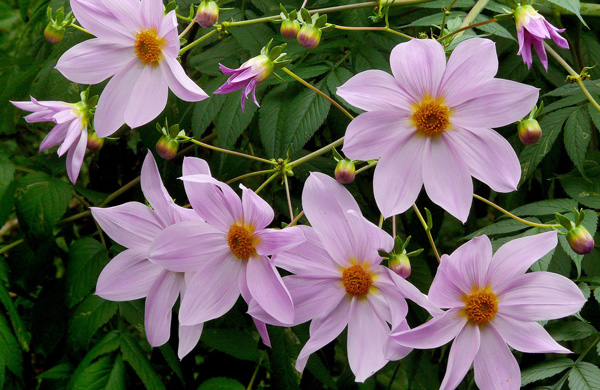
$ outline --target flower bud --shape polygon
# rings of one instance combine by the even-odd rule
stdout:
[[[540,125],[536,119],[524,119],[519,121],[517,126],[519,138],[523,144],[528,145],[534,144],[540,140],[542,133]]]
[[[49,42],[53,44],[57,44],[62,41],[65,34],[65,28],[61,26],[57,26],[54,22],[50,22],[47,26],[44,31],[44,38]]]
[[[163,158],[169,160],[175,157],[177,153],[179,143],[175,140],[169,136],[163,135],[159,140],[156,145],[156,150],[159,155]]]
[[[301,27],[299,22],[296,20],[285,19],[282,23],[280,29],[280,31],[283,37],[287,39],[295,39],[297,36]]]
[[[219,12],[219,7],[216,2],[212,1],[203,1],[200,5],[197,11],[196,17],[197,21],[202,27],[209,28],[213,26],[218,20]]]
[[[91,150],[89,151],[95,152],[101,149],[103,145],[104,141],[104,138],[99,138],[96,132],[92,131],[88,133],[87,144],[87,149]]]
[[[264,80],[273,72],[274,68],[274,64],[267,55],[261,54],[254,57],[245,62],[240,68],[251,67],[252,71],[257,76],[253,76],[257,84]]]
[[[320,29],[311,24],[304,24],[301,28],[297,36],[298,43],[304,47],[308,49],[312,49],[316,48],[319,44],[322,33]]]
[[[566,236],[567,240],[573,251],[580,255],[584,255],[590,253],[594,247],[594,239],[585,227],[580,225],[570,229]]]
[[[346,159],[341,159],[337,164],[335,171],[335,177],[338,182],[342,184],[349,184],[353,182],[355,177],[355,165],[353,161]]]
[[[393,253],[389,258],[388,263],[388,267],[394,272],[400,276],[405,279],[410,275],[411,271],[411,267],[409,257],[405,254],[397,254]]]

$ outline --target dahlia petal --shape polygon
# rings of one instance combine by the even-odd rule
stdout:
[[[135,31],[125,24],[121,23],[105,5],[101,2],[94,2],[86,0],[72,0],[70,3],[72,10],[77,20],[83,27],[94,35],[105,40],[123,45],[133,46],[135,35]]]
[[[507,140],[495,131],[487,128],[478,128],[477,130],[461,129],[447,133],[446,137],[458,151],[462,159],[468,166],[472,176],[485,183],[497,192],[511,192],[516,190],[521,176],[521,167],[517,156],[514,150]]]
[[[211,175],[210,170],[208,163],[204,160],[200,158],[190,157],[184,157],[183,165],[182,170],[183,176],[199,174]]]
[[[524,62],[528,67],[530,70],[533,60],[531,49],[532,42],[531,35],[527,33],[525,33],[524,38],[524,42],[522,47],[519,51],[518,53],[522,56]]]
[[[162,78],[166,80],[168,86],[178,98],[185,101],[192,102],[200,101],[208,98],[208,95],[194,82],[189,78],[175,57],[164,56],[159,68],[162,73]]]
[[[463,308],[454,308],[444,312],[442,316],[435,317],[424,324],[408,331],[398,332],[393,332],[390,336],[397,343],[401,345],[414,348],[425,349],[436,348],[447,343],[454,338],[467,325],[467,319],[459,313]]]
[[[534,40],[541,40],[550,38],[550,35],[546,26],[544,17],[538,16],[540,17],[530,17],[528,22],[524,28],[530,34],[534,37]]]
[[[263,199],[250,189],[240,185],[242,192],[243,222],[245,223],[253,225],[256,230],[262,230],[271,223],[274,217],[274,212],[271,206]]]
[[[472,98],[458,105],[452,107],[451,123],[461,127],[472,128],[492,128],[505,126],[523,118],[530,112],[537,102],[539,94],[539,89],[525,84],[503,79],[492,79],[471,90]]]
[[[516,278],[522,275],[539,259],[556,247],[558,241],[556,230],[512,240],[500,247],[493,256],[487,278],[489,283],[493,283],[494,291],[499,295],[516,280]]]
[[[87,130],[80,131],[80,137],[76,145],[70,148],[67,154],[66,164],[67,172],[69,178],[74,185],[79,174],[85,155],[86,148],[88,135]]]
[[[158,30],[162,22],[163,18],[163,4],[161,0],[141,0],[141,10],[143,25],[147,28],[151,27]]]
[[[94,38],[76,45],[71,48],[62,55],[57,62],[56,67],[66,78],[74,82],[82,84],[97,84],[114,75],[121,69],[125,68],[135,57],[132,47],[127,47],[106,41],[100,38]]]
[[[540,60],[546,71],[548,71],[548,60],[546,51],[542,40],[537,39],[533,39],[532,44]]]
[[[27,123],[31,123],[46,122],[46,121],[50,122],[56,122],[53,117],[54,115],[53,111],[47,110],[43,110],[45,111],[35,112],[24,117],[23,118]]]
[[[64,139],[67,133],[69,126],[68,122],[61,124],[57,124],[46,136],[41,143],[39,148],[39,152],[47,151],[48,149],[61,143]]]
[[[446,275],[465,293],[470,293],[473,286],[485,287],[490,282],[487,277],[492,257],[492,249],[491,242],[485,234],[472,239],[455,250],[446,260],[448,269],[454,268],[460,277],[450,271]]]
[[[397,149],[396,145],[401,145],[414,135],[414,126],[410,125],[408,116],[399,112],[398,114],[397,110],[378,111],[374,111],[363,113],[350,122],[347,128],[344,141],[343,152],[348,158],[356,160],[368,160],[381,157],[381,156]]]
[[[478,326],[467,324],[458,334],[451,347],[448,360],[448,364],[444,378],[439,390],[448,390],[455,389],[460,383],[469,370],[475,358],[480,347],[480,332]]]
[[[522,352],[533,353],[560,353],[567,354],[572,352],[558,344],[541,325],[535,322],[526,322],[513,319],[498,312],[494,318],[491,324],[505,342],[509,344],[512,348]]]
[[[558,47],[565,49],[569,49],[568,41],[557,33],[561,33],[565,31],[565,29],[559,29],[555,27],[545,20],[544,21],[545,23],[551,38],[555,43]]]
[[[350,310],[350,316],[348,322],[348,340],[347,344],[348,352],[348,358],[351,369],[355,375],[357,382],[363,382],[388,362],[383,353],[383,346],[387,339],[389,331],[389,327],[384,319],[377,315],[368,300],[362,300],[358,298],[353,298]]]
[[[406,347],[395,343],[394,339],[390,337],[386,341],[384,345],[383,350],[385,357],[390,361],[395,361],[400,360],[407,356],[413,349],[413,348]],[[405,320],[393,326],[393,331],[398,332],[411,330]]]
[[[441,44],[434,40],[430,39],[414,39],[407,42],[399,44],[392,50],[390,58],[390,65],[394,76],[400,86],[406,91],[408,96],[414,101],[418,101],[428,96],[434,97],[444,73],[446,66],[446,58],[444,50]]]
[[[227,241],[227,234],[204,222],[198,221],[185,221],[170,226],[163,230],[149,247],[149,259],[164,268],[174,272],[198,271],[207,264],[217,261],[224,261],[232,254]]]
[[[104,232],[110,236],[117,243],[127,248],[137,248],[146,249],[163,229],[162,224],[152,209],[138,202],[129,202],[121,205],[108,208],[100,208],[94,207],[90,208],[93,216]]]
[[[33,112],[45,111],[47,109],[46,108],[37,104],[32,101],[8,101],[16,107],[22,110]]]
[[[141,126],[149,122],[158,116],[165,108],[168,98],[168,88],[167,81],[162,75],[159,67],[149,66],[144,66],[138,80],[134,87],[124,115],[125,122],[132,128]]]
[[[163,269],[147,260],[147,250],[143,249],[129,249],[120,253],[111,260],[103,269],[98,278],[95,294],[107,300],[114,301],[126,301],[139,299],[145,297],[158,276],[160,275]]]
[[[253,317],[253,321],[258,332],[263,342],[267,347],[271,348],[271,344],[267,328],[265,323]]]
[[[272,255],[286,251],[296,247],[304,242],[305,240],[301,230],[296,227],[290,227],[283,229],[264,229],[255,233],[254,236],[260,240],[256,248],[257,253],[264,256],[268,255]]]
[[[495,389],[518,390],[521,386],[521,376],[519,367],[516,360],[500,335],[495,331],[493,327],[480,327],[481,339],[480,347],[474,361],[474,368],[475,382],[480,389],[489,390]]]
[[[431,302],[441,308],[449,308],[464,305],[464,301],[461,299],[464,294],[469,292],[469,290],[465,291],[454,282],[458,279],[454,274],[460,274],[456,267],[447,265],[452,261],[448,255],[442,255],[440,264],[437,271],[428,293],[428,297]],[[460,285],[467,285],[463,281]],[[459,278],[464,278],[461,274]]]
[[[157,36],[164,38],[166,41],[166,45],[163,47],[162,52],[165,56],[170,58],[175,59],[179,56],[180,44],[180,40],[178,35],[177,26],[177,22],[176,11],[172,10],[162,18],[158,31]]]
[[[67,130],[65,138],[61,146],[58,148],[57,153],[60,157],[69,150],[73,144],[77,145],[77,143],[81,137],[82,131],[82,124],[80,120],[74,120],[69,123]]]
[[[281,278],[281,277],[269,258],[265,256],[256,256],[249,259],[247,263],[246,274],[248,288],[252,296],[263,309],[277,320],[283,323],[291,324],[294,319],[294,306],[290,295]]]
[[[104,4],[110,11],[123,25],[127,26],[137,32],[146,27],[142,22],[141,4],[139,0],[103,0]]]
[[[58,124],[67,122],[71,122],[76,119],[78,119],[77,113],[76,115],[74,111],[74,110],[70,108],[66,109],[62,109],[59,111],[55,112],[51,119],[56,123]]]
[[[376,202],[385,218],[405,212],[415,202],[423,184],[422,166],[423,162],[423,156],[426,139],[415,135],[410,138],[402,145],[395,150],[382,155],[380,161],[375,169],[373,185]]]
[[[156,347],[161,345],[167,342],[170,336],[170,332],[172,312],[172,308],[178,298],[180,290],[180,284],[183,283],[183,277],[178,274],[164,270],[157,278],[150,290],[146,299],[145,306],[145,314],[144,325],[148,341],[151,346]]]
[[[203,327],[203,323],[196,325],[185,326],[183,325],[179,325],[179,337],[178,352],[178,356],[180,360],[184,358],[188,353],[192,351],[199,341],[202,333]]]
[[[143,66],[136,58],[126,66],[121,71],[116,73],[108,83],[100,96],[94,117],[94,127],[99,137],[103,138],[111,135],[119,129],[125,122],[125,114],[129,101],[133,94],[133,89],[141,75]]]
[[[448,142],[447,137],[443,135],[438,138],[428,137],[423,153],[423,168],[422,172],[425,189],[430,199],[465,224],[468,217],[472,202],[473,186],[469,169],[451,143]]]
[[[444,313],[428,299],[426,295],[420,292],[415,286],[398,275],[388,268],[386,268],[387,275],[393,283],[396,289],[403,297],[412,301],[426,310],[433,316],[438,316]],[[391,295],[389,292],[385,292]]]
[[[240,73],[246,69],[244,68],[232,69],[225,66],[219,63],[219,68],[224,75],[231,75],[235,74]]]
[[[351,78],[337,89],[336,94],[352,105],[363,110],[370,111],[382,110],[391,111],[396,111],[400,110],[405,116],[411,109],[411,99],[402,88],[394,77],[386,72],[379,70],[369,70],[359,73]]]

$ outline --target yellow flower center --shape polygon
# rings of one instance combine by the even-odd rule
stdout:
[[[411,119],[413,123],[419,131],[428,136],[432,136],[441,133],[447,129],[449,125],[449,116],[450,110],[444,105],[440,99],[435,100],[425,99],[415,106],[415,109]]]
[[[242,260],[247,260],[252,256],[256,254],[256,249],[255,249],[259,242],[258,238],[252,235],[254,230],[253,226],[235,224],[230,227],[228,234],[228,244],[233,254],[238,258]]]
[[[136,54],[139,60],[145,65],[158,65],[162,57],[162,49],[166,43],[165,39],[158,37],[155,29],[147,30],[145,29],[136,34],[136,39],[134,45]]]
[[[465,303],[465,307],[464,311],[469,321],[477,325],[485,324],[491,321],[494,317],[498,310],[498,301],[496,296],[489,288],[479,289],[475,288],[472,293],[463,295],[463,300]]]
[[[343,283],[347,293],[358,296],[359,295],[364,295],[368,293],[369,289],[373,282],[370,274],[366,271],[359,265],[354,265],[344,270],[343,275]]]

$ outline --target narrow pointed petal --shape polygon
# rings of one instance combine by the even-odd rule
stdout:
[[[428,292],[428,297],[430,301],[441,308],[445,308],[458,307],[465,304],[461,297],[470,291],[464,291],[454,282],[458,279],[453,275],[459,273],[456,267],[450,267],[447,262],[452,261],[448,255],[442,255],[440,265],[437,270],[436,274]],[[461,285],[464,283],[458,283]]]
[[[425,309],[433,316],[438,316],[444,313],[438,308],[438,307],[429,300],[427,296],[419,291],[415,286],[398,275],[388,268],[385,268],[387,275],[394,285],[397,291],[399,291],[403,297],[412,301]]]
[[[165,15],[160,24],[158,31],[157,36],[164,38],[166,40],[166,44],[163,48],[162,52],[167,56],[175,59],[179,56],[180,44],[180,40],[178,35],[177,26],[177,22],[176,11],[172,10],[167,14]]]
[[[152,153],[148,151],[143,164],[141,172],[141,186],[145,197],[166,226],[178,222],[182,219],[178,217],[175,203],[168,193],[162,182],[157,166]]]
[[[161,0],[142,0],[141,3],[142,19],[143,23],[146,28],[150,27],[154,28],[158,30],[163,19],[163,5]]]
[[[487,236],[483,235],[474,238],[458,248],[446,259],[448,268],[454,268],[456,273],[449,272],[446,276],[453,280],[456,285],[461,288],[464,293],[470,293],[473,286],[485,287],[488,282],[487,276],[492,257],[492,249],[491,242]]]
[[[208,98],[208,95],[194,82],[189,78],[176,58],[165,56],[159,67],[162,74],[162,79],[166,80],[169,88],[179,98],[184,101],[193,102],[200,101]]]
[[[166,79],[162,76],[159,68],[152,66],[144,66],[134,87],[124,115],[125,122],[132,128],[141,126],[149,122],[158,116],[164,109],[166,105],[168,97],[168,87]]]
[[[69,125],[67,122],[62,124],[57,124],[46,136],[41,143],[39,148],[39,152],[42,152],[61,143],[64,139],[66,135]]]
[[[286,251],[296,247],[304,242],[305,240],[301,230],[296,227],[289,227],[291,228],[279,229],[265,229],[254,234],[254,236],[259,238],[259,243],[256,247],[257,253],[260,255],[272,255]]]
[[[542,41],[537,39],[533,39],[532,44],[537,54],[540,59],[540,61],[544,67],[545,70],[548,71],[548,60],[546,51]]]
[[[271,344],[267,328],[265,323],[253,317],[253,321],[258,332],[263,342],[267,347],[271,348]]]
[[[178,356],[180,360],[184,358],[187,354],[192,351],[199,341],[202,333],[204,323],[200,323],[202,324],[186,326],[182,325],[179,326],[179,337],[178,352]]]
[[[84,159],[87,143],[87,139],[88,137],[87,128],[82,131],[80,129],[80,136],[77,144],[72,146],[69,150],[67,154],[66,165],[68,177],[74,185],[77,180]]]
[[[439,390],[451,390],[456,388],[470,369],[471,365],[475,358],[480,347],[480,332],[478,326],[468,325],[463,328],[454,341],[450,350],[446,373]]]
[[[253,191],[241,185],[242,191],[242,197],[243,217],[244,223],[252,224],[256,230],[262,230],[271,223],[274,217],[274,211],[270,205]]]
[[[517,362],[502,338],[492,327],[481,327],[481,344],[477,355],[474,362],[474,369],[475,381],[478,387],[483,390],[501,389],[506,390],[519,390],[521,386],[521,373]]]
[[[370,111],[382,110],[399,111],[410,111],[411,99],[401,87],[397,80],[389,74],[380,70],[367,70],[354,76],[341,86],[337,88],[336,93],[350,104],[363,110]]]
[[[144,325],[148,341],[151,346],[156,347],[161,345],[167,342],[170,336],[170,332],[172,312],[172,308],[178,298],[180,290],[180,283],[183,283],[183,276],[179,274],[164,270],[157,278],[150,290],[146,299]]]
[[[407,356],[414,349],[407,347],[395,343],[394,338],[388,337],[384,345],[383,351],[386,358],[390,361],[395,361],[400,360]],[[406,321],[402,321],[402,322],[394,326],[393,327],[393,331],[406,331],[410,329]]]
[[[86,0],[71,0],[70,5],[77,20],[83,27],[94,35],[105,40],[123,45],[129,45],[133,47],[135,36],[135,32],[129,27],[120,22],[106,6],[101,2]]]
[[[247,286],[252,296],[263,309],[277,320],[283,323],[291,324],[294,320],[294,308],[292,300],[289,293],[282,280],[281,277],[269,258],[264,256],[258,256],[249,258],[247,263],[246,274]]]
[[[211,175],[210,170],[208,163],[204,160],[200,158],[192,157],[184,157],[183,165],[182,170],[183,176],[199,174]]]
[[[394,340],[398,344],[409,347],[423,349],[427,349],[436,348],[447,343],[451,340],[456,337],[459,332],[464,328],[467,323],[467,318],[459,314],[462,308],[454,308],[447,311],[441,316],[433,318],[424,324],[409,331],[401,332],[395,332],[390,335]]]
[[[73,120],[70,121],[67,129],[65,138],[61,146],[58,148],[57,153],[60,156],[64,155],[71,147],[73,144],[77,145],[81,136],[82,130],[82,124],[80,120]]]
[[[542,326],[536,322],[526,322],[513,319],[498,312],[494,318],[491,324],[505,342],[518,351],[532,353],[560,353],[567,354],[572,352],[558,344]]]

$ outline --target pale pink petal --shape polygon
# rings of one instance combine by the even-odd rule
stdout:
[[[143,249],[129,249],[120,253],[111,260],[103,269],[98,278],[95,294],[105,299],[112,301],[124,301],[135,300],[147,296],[149,289],[163,270],[163,269],[147,260],[147,250]]]
[[[77,143],[81,137],[82,131],[82,122],[79,120],[72,120],[69,124],[67,129],[65,138],[61,146],[58,148],[57,153],[60,157],[69,150],[73,144],[77,145]]]
[[[180,360],[184,358],[188,353],[192,351],[199,341],[202,333],[203,327],[203,323],[196,325],[185,326],[183,325],[179,325],[179,337],[178,352],[178,356]]]
[[[97,37],[102,38],[110,42],[114,42],[123,45],[129,45],[133,47],[136,32],[129,26],[120,22],[106,6],[102,3],[97,1],[79,0],[71,0],[70,4],[73,12],[78,22],[87,30]]]
[[[538,321],[562,318],[573,314],[580,310],[586,301],[581,291],[573,282],[561,275],[549,272],[533,272],[516,278],[510,288],[499,296],[498,312],[523,321]]]
[[[66,135],[69,125],[67,122],[62,124],[57,124],[45,137],[40,145],[39,151],[42,152],[48,150],[48,149],[61,143],[64,139]]]
[[[481,339],[480,347],[474,361],[474,369],[475,381],[479,389],[486,390],[502,389],[503,390],[519,390],[521,386],[521,373],[517,362],[504,341],[492,327],[480,327]]]
[[[533,60],[531,49],[531,43],[532,45],[531,39],[532,41],[531,36],[529,33],[525,33],[524,38],[524,42],[522,47],[517,54],[521,55],[525,64],[527,64],[528,68],[530,70]]]
[[[110,236],[117,243],[128,248],[137,248],[146,249],[163,229],[162,225],[152,209],[138,202],[129,202],[121,205],[108,208],[100,208],[94,207],[90,208],[93,216],[104,232]]]
[[[264,344],[268,347],[271,348],[271,344],[267,328],[265,323],[253,317],[253,321],[258,332],[262,340],[263,344]]]
[[[385,218],[402,213],[408,209],[415,201],[422,187],[423,181],[422,169],[424,148],[427,138],[414,135],[410,138],[402,145],[397,145],[395,149],[382,156],[375,170],[373,184],[375,198],[378,206]]]
[[[514,150],[507,140],[495,131],[487,128],[479,128],[475,130],[458,128],[454,131],[450,131],[445,134],[446,139],[453,145],[469,168],[470,174],[477,179],[485,183],[497,192],[511,192],[516,190],[521,176],[521,168],[519,160]]]
[[[95,38],[83,42],[74,46],[62,55],[57,62],[56,68],[68,79],[74,82],[82,84],[97,84],[114,75],[121,69],[125,68],[132,60],[136,58],[133,48],[119,45],[114,43],[108,42],[100,38]]]
[[[183,176],[199,174],[211,175],[210,170],[208,163],[204,160],[200,158],[192,157],[184,157],[182,172]]]
[[[67,154],[66,164],[68,176],[72,183],[75,184],[79,174],[85,155],[86,148],[88,135],[87,130],[80,131],[80,137],[76,145],[73,145],[69,150]]]
[[[158,30],[157,36],[165,39],[167,44],[163,47],[162,52],[167,57],[175,59],[179,56],[180,44],[180,40],[178,35],[177,26],[177,22],[176,11],[172,9],[161,21]]]
[[[141,9],[141,4],[139,0],[102,0],[107,8],[114,14],[121,23],[136,31],[140,31],[145,27],[142,21]]]
[[[473,186],[469,168],[462,159],[459,153],[447,139],[445,135],[438,137],[428,137],[423,153],[422,173],[425,190],[432,201],[440,206],[463,223],[467,220],[472,202]]]
[[[262,230],[271,223],[274,217],[274,212],[271,206],[263,199],[250,189],[240,185],[242,192],[243,219],[244,223],[253,225],[256,230]]]
[[[414,136],[414,126],[410,124],[410,120],[408,115],[401,113],[397,110],[376,111],[368,112],[361,114],[349,123],[347,128],[344,141],[343,152],[348,158],[356,160],[368,160],[378,158],[385,154],[396,151],[398,145],[404,144],[408,138]]]
[[[403,297],[412,301],[425,309],[433,316],[438,316],[444,313],[428,299],[426,295],[422,293],[412,284],[392,271],[388,268],[385,268],[387,276],[394,285],[396,289]]]
[[[572,352],[558,344],[541,325],[535,322],[527,322],[516,320],[510,317],[497,313],[494,318],[491,324],[505,342],[518,351],[532,353],[560,353],[567,354]]]
[[[547,28],[551,38],[556,44],[559,47],[565,49],[569,49],[568,41],[557,33],[561,33],[565,31],[565,29],[558,29],[545,20],[544,21],[544,22]]]
[[[456,388],[470,369],[472,363],[476,356],[480,346],[480,332],[478,326],[467,324],[458,334],[455,339],[450,350],[446,372],[439,390],[451,390]]]
[[[183,283],[183,276],[184,275],[164,270],[152,286],[146,299],[144,325],[148,341],[151,346],[156,347],[161,345],[167,342],[170,336],[172,309],[179,295],[180,289],[180,284]]]
[[[402,346],[396,343],[393,338],[389,337],[386,341],[383,349],[385,357],[390,361],[395,361],[400,360],[407,356],[411,352],[413,351],[413,348]],[[393,326],[392,331],[398,332],[402,331],[406,331],[410,329],[406,321],[405,320]]]
[[[163,19],[163,5],[162,0],[142,0],[141,3],[142,19],[144,27],[149,28],[154,28],[158,30],[160,26]]]
[[[289,227],[291,228],[279,229],[264,229],[254,234],[255,237],[259,238],[259,242],[255,249],[259,255],[272,255],[286,251],[296,247],[304,242],[305,240],[301,230],[296,227]]]
[[[143,164],[141,172],[141,185],[144,195],[154,210],[159,216],[165,227],[183,220],[182,214],[179,206],[176,205],[164,186],[159,173],[158,167],[152,154],[149,150]],[[186,210],[193,214],[196,214],[191,210]]]
[[[392,75],[380,70],[367,70],[354,76],[341,86],[337,88],[336,93],[350,104],[356,107],[367,111],[384,110],[407,112],[411,110],[411,99]]]
[[[166,79],[163,77],[159,68],[152,66],[144,66],[139,77],[132,91],[124,116],[125,122],[132,128],[141,126],[149,122],[158,116],[164,109],[166,105],[168,97],[168,88]]]
[[[540,60],[546,71],[548,71],[548,60],[546,51],[542,40],[536,39],[532,39],[532,44]]]
[[[463,294],[470,292],[470,290],[463,291],[456,283],[457,278],[455,274],[458,274],[457,267],[451,266],[448,263],[452,261],[448,255],[442,255],[440,265],[439,265],[435,276],[428,293],[428,297],[430,301],[441,308],[450,308],[464,305],[462,298]],[[459,282],[458,284],[467,287],[466,282]],[[460,279],[464,279],[462,275],[460,275]]]
[[[279,274],[269,258],[265,256],[258,256],[247,259],[246,278],[248,288],[252,296],[263,309],[277,320],[283,323],[291,324],[294,320],[294,308],[292,299]]]
[[[451,340],[456,337],[459,332],[467,325],[467,319],[460,312],[463,308],[454,308],[447,311],[441,316],[435,317],[424,324],[409,331],[397,332],[392,333],[390,336],[397,343],[401,345],[414,348],[425,349],[436,348],[447,343]]]
[[[181,65],[174,57],[164,56],[159,68],[162,73],[162,77],[176,96],[185,101],[193,102],[200,101],[207,98],[208,96],[203,90],[186,75]]]
[[[539,259],[556,247],[558,241],[556,230],[512,240],[500,247],[493,256],[488,274],[488,283],[492,284],[497,294],[501,294],[517,277],[522,275]]]
[[[489,284],[487,276],[492,257],[492,249],[491,242],[485,234],[472,239],[455,250],[446,260],[448,268],[454,268],[461,277],[459,278],[454,274],[450,272],[446,275],[460,288],[466,293],[470,293],[473,286],[485,287]]]
[[[33,112],[45,111],[47,109],[44,107],[39,105],[32,101],[8,101],[16,107],[22,110]]]
[[[373,309],[369,301],[355,297],[352,301],[348,323],[348,358],[351,369],[355,375],[357,382],[363,382],[386,364],[388,360],[384,357],[383,348],[388,336],[389,328],[385,320],[378,315]]]
[[[435,97],[446,66],[446,59],[444,49],[441,44],[432,39],[414,39],[407,42],[399,44],[392,50],[390,58],[390,65],[394,76],[400,85],[415,102],[420,100],[428,96]]]

